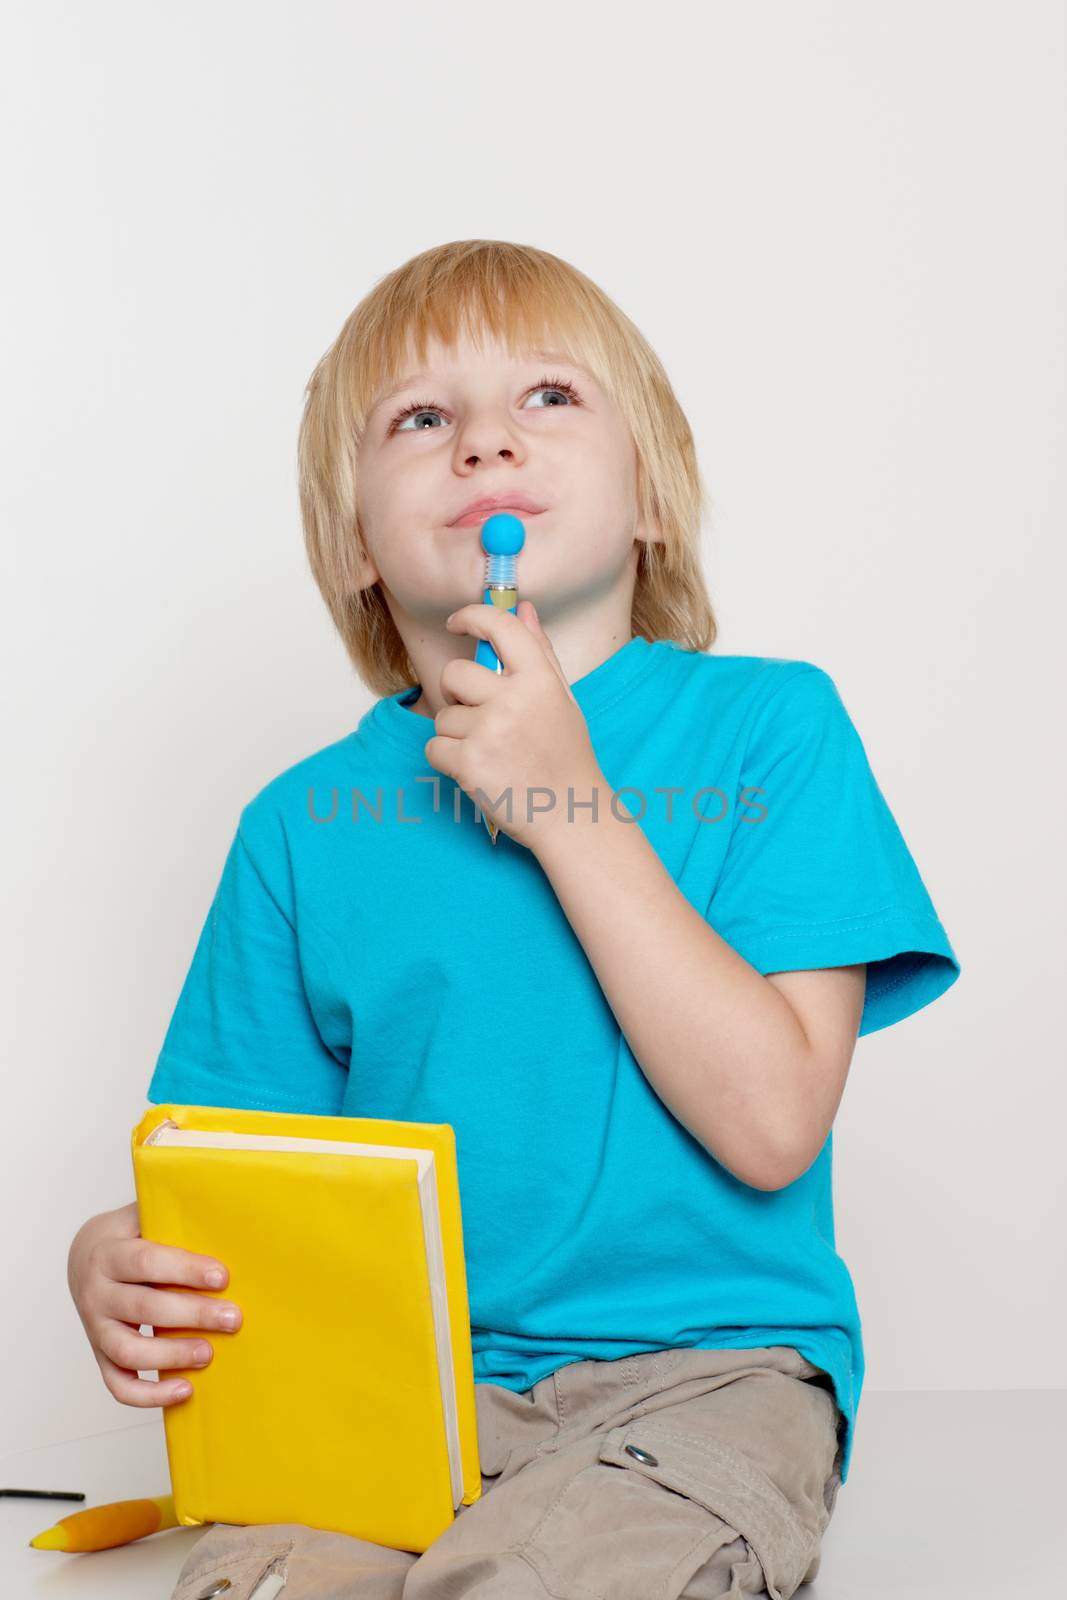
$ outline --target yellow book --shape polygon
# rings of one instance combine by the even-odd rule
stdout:
[[[142,1237],[215,1257],[230,1269],[225,1290],[187,1290],[231,1300],[243,1310],[242,1326],[234,1333],[206,1331],[215,1355],[205,1368],[182,1369],[194,1388],[190,1398],[163,1409],[175,1514],[182,1525],[295,1522],[421,1553],[481,1491],[473,1366],[454,1129],[450,1125],[162,1104],[146,1112],[132,1135],[132,1157]],[[189,1337],[191,1329],[159,1329],[160,1337]]]

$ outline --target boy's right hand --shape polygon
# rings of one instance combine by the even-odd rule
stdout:
[[[205,1340],[150,1337],[138,1333],[139,1326],[235,1331],[241,1324],[240,1308],[209,1294],[162,1290],[154,1284],[181,1285],[197,1290],[215,1290],[226,1286],[228,1269],[213,1258],[141,1238],[137,1202],[90,1218],[73,1238],[68,1255],[68,1285],[108,1390],[121,1403],[141,1407],[167,1405],[187,1398],[193,1390],[186,1380],[165,1378],[167,1369],[204,1366],[212,1359],[212,1347]],[[138,1371],[157,1370],[159,1382],[137,1378]]]

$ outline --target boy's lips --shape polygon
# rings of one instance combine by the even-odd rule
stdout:
[[[456,528],[462,527],[479,526],[495,514],[495,510],[513,511],[524,519],[534,517],[544,513],[540,512],[521,511],[511,507],[506,507],[491,511],[486,510],[469,513],[447,525]]]
[[[520,516],[533,516],[543,513],[546,507],[524,495],[502,496],[487,497],[471,502],[455,517],[446,525],[451,526],[466,526],[483,522],[490,516],[499,512],[511,512]]]

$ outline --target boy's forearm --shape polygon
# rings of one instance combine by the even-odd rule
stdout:
[[[533,849],[593,968],[638,1064],[671,1112],[733,1175],[758,1188],[779,1188],[805,1167],[802,1154],[814,1144],[805,1084],[809,1047],[802,1027],[785,997],[721,938],[678,889],[636,820],[620,820],[611,809],[611,786],[604,779],[599,787],[595,823],[588,809],[576,809],[574,821],[567,820],[567,796],[560,796],[550,823]],[[575,793],[576,806],[590,795]]]

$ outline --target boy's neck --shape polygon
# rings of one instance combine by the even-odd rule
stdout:
[[[628,643],[633,635],[631,616],[632,597],[627,595],[623,606],[605,607],[602,614],[591,614],[587,607],[581,614],[563,615],[553,619],[539,612],[542,627],[549,639],[569,685],[591,672]],[[423,629],[412,626],[410,639],[399,619],[397,624],[413,662],[421,692],[416,701],[405,709],[431,720],[448,704],[441,692],[440,675],[447,661],[456,658],[472,659],[477,642],[473,635],[429,634]]]

